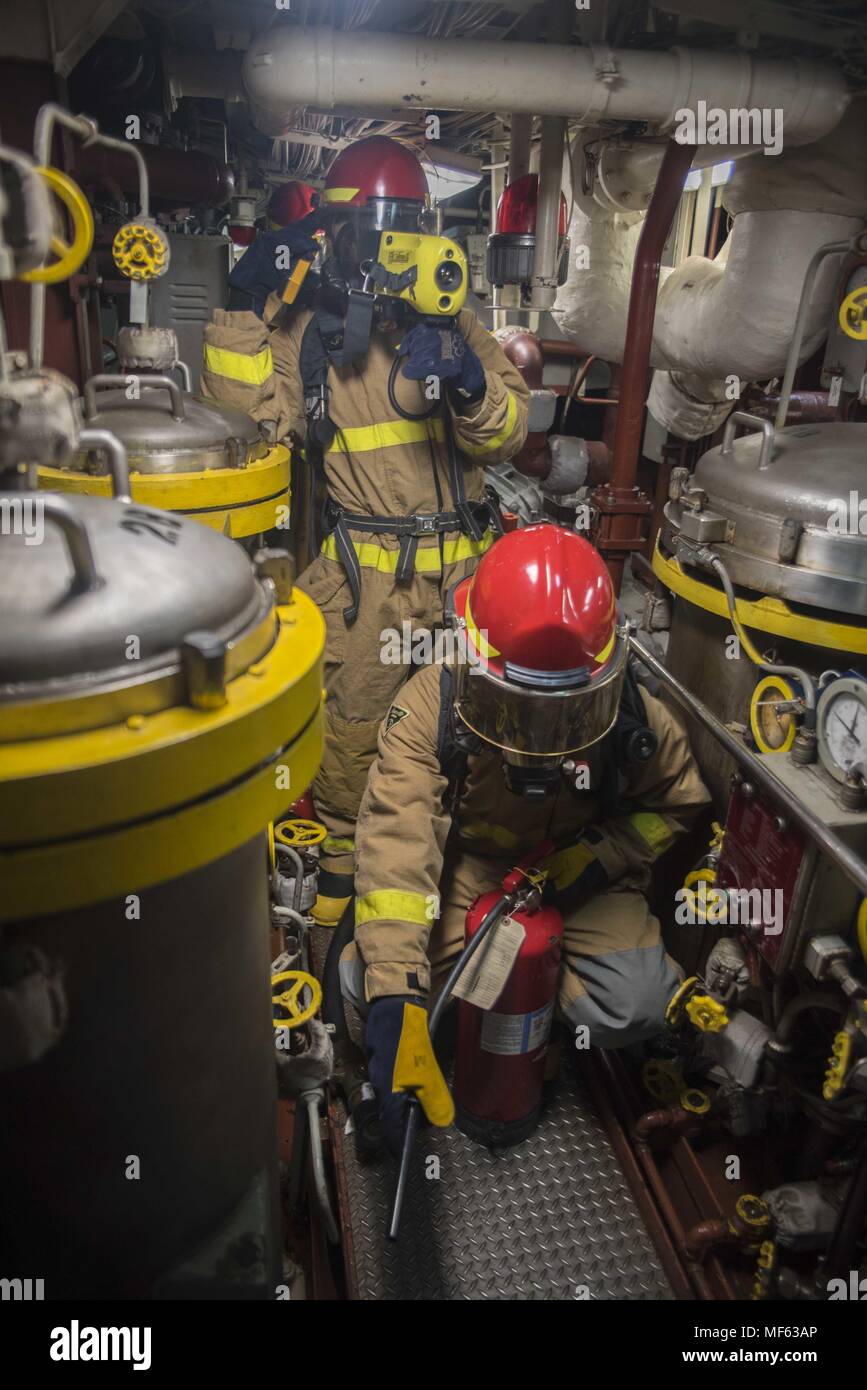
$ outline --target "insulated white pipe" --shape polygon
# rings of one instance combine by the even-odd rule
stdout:
[[[433,39],[423,36],[292,26],[263,32],[252,41],[243,63],[243,79],[258,126],[269,135],[283,134],[299,105],[329,110],[346,104],[396,106],[403,109],[500,110],[571,118],[587,125],[603,120],[643,121],[664,131],[672,129],[680,110],[697,112],[700,100],[709,108],[781,108],[787,145],[816,140],[834,127],[848,104],[845,79],[835,68],[801,59],[771,60],[744,53],[717,53],[674,48],[668,52],[538,43]]]

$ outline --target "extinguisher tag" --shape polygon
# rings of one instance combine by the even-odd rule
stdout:
[[[452,993],[483,1010],[490,1010],[496,1002],[504,988],[526,936],[525,927],[508,915],[502,918],[459,978]]]
[[[514,1055],[530,1053],[547,1046],[553,1015],[553,1001],[537,1010],[524,1014],[504,1014],[493,1012],[487,1013],[482,1022],[480,1045],[482,1050],[501,1055]]]

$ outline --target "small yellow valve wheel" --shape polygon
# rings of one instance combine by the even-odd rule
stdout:
[[[291,819],[280,823],[275,828],[275,837],[277,844],[292,848],[308,848],[321,843],[325,840],[327,833],[326,827],[312,820],[298,819]]]
[[[682,1091],[679,1097],[679,1102],[682,1108],[690,1113],[698,1115],[706,1114],[711,1108],[710,1099],[706,1093],[697,1088],[689,1088]]]
[[[322,987],[317,979],[304,971],[290,970],[271,976],[272,990],[283,981],[292,981],[291,985],[280,993],[272,995],[272,1004],[287,1011],[290,1016],[288,1019],[272,1019],[273,1026],[278,1029],[290,1029],[298,1027],[313,1017],[322,1002]],[[306,1006],[300,1002],[300,995],[305,988],[311,991],[311,1000]]]
[[[823,1098],[827,1101],[833,1100],[843,1089],[851,1060],[852,1042],[851,1034],[845,1030],[841,1030],[835,1036],[823,1086]]]
[[[757,746],[761,752],[767,754],[788,752],[794,742],[797,730],[797,722],[793,711],[778,712],[778,705],[797,700],[797,693],[791,683],[778,676],[766,676],[757,683],[750,701],[750,726]]]
[[[156,223],[142,219],[124,225],[119,229],[113,241],[112,252],[114,263],[123,275],[133,280],[148,281],[162,275],[168,267],[169,253],[169,242]]]
[[[51,250],[57,260],[51,264],[24,273],[18,278],[29,283],[54,284],[70,278],[82,265],[91,251],[94,238],[94,223],[91,209],[80,188],[65,173],[50,167],[38,167],[37,171],[69,213],[73,229],[73,240],[69,243],[58,235],[53,235],[50,244]]]
[[[709,995],[702,995],[696,994],[685,1004],[685,1012],[690,1021],[699,1031],[711,1033],[718,1033],[724,1030],[730,1021],[723,1004]]]
[[[685,1088],[684,1079],[679,1068],[675,1062],[661,1058],[651,1058],[645,1064],[642,1070],[642,1081],[647,1092],[655,1099],[665,1104],[671,1105],[676,1104]]]
[[[738,1217],[743,1224],[757,1231],[763,1231],[767,1229],[771,1221],[770,1211],[766,1203],[758,1195],[747,1193],[738,1197],[735,1206],[735,1210]]]
[[[867,286],[861,286],[845,297],[839,309],[838,321],[841,329],[848,337],[860,341],[867,340]]]
[[[670,1000],[665,1013],[665,1023],[671,1027],[678,1027],[683,1020],[685,1002],[690,993],[699,982],[697,975],[687,978],[679,987]]]
[[[268,826],[267,831],[268,857],[269,873],[273,874],[276,869],[275,827],[272,821]]]

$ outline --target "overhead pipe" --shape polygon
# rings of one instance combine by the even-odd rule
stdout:
[[[835,68],[803,59],[772,60],[752,54],[688,50],[679,46],[667,51],[610,48],[606,46],[439,39],[418,35],[286,26],[256,35],[245,56],[241,75],[259,128],[271,136],[285,133],[299,105],[328,110],[348,104],[394,106],[404,109],[497,110],[571,118],[584,124],[612,121],[642,121],[667,132],[684,109],[697,114],[700,100],[708,108],[781,108],[788,144],[813,142],[835,127],[848,103],[846,78]]]
[[[615,429],[610,482],[594,494],[593,501],[599,511],[600,523],[596,544],[602,552],[618,592],[626,559],[630,552],[644,546],[640,517],[649,511],[651,503],[636,490],[635,483],[642,434],[661,256],[680,200],[693,155],[693,148],[671,140],[667,144],[656,185],[640,236],[634,263],[628,311],[626,341]]]

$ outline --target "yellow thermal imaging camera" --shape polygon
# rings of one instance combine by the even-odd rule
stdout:
[[[465,303],[468,281],[467,258],[459,245],[447,238],[423,233],[388,231],[381,235],[377,258],[363,265],[366,290],[402,300],[421,316],[441,319],[456,317]]]

